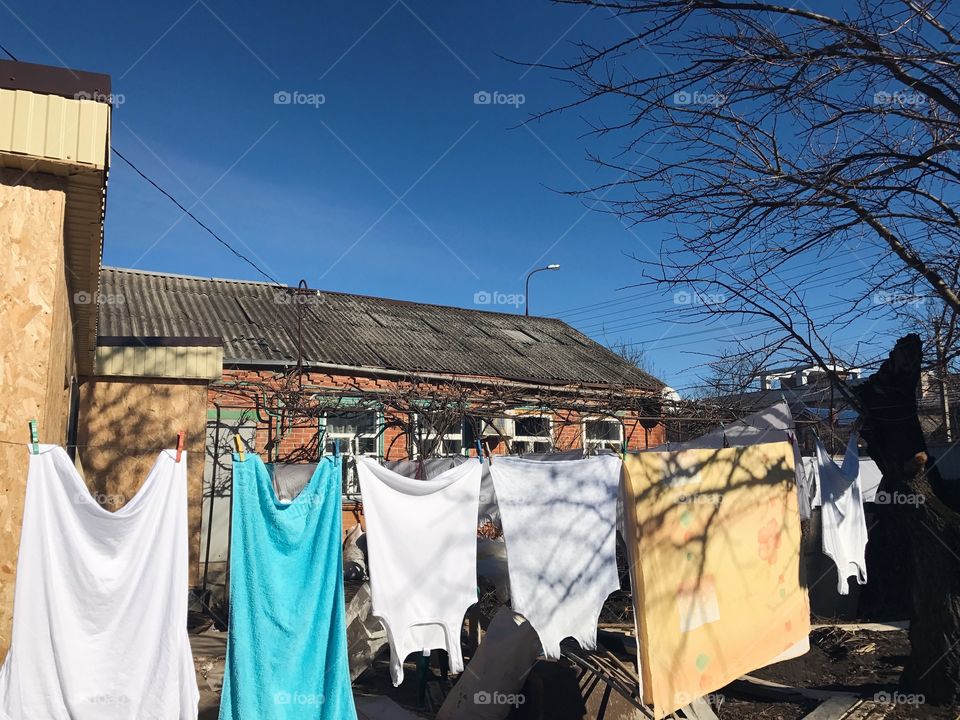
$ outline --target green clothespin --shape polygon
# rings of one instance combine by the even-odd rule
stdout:
[[[36,419],[31,419],[28,424],[30,435],[30,440],[32,447],[32,454],[39,455],[39,449],[38,423]]]

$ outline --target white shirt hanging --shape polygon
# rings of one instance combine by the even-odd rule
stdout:
[[[373,612],[386,629],[391,649],[390,669],[394,686],[400,685],[403,679],[403,662],[410,653],[440,648],[448,652],[451,672],[463,672],[460,632],[466,610],[477,601],[477,519],[482,465],[478,462],[467,462],[439,474],[429,480],[410,479],[384,468],[370,458],[357,457],[357,468],[364,508]]]
[[[542,461],[510,457],[497,457],[490,467],[498,499],[506,546],[513,609],[527,618],[540,637],[547,659],[559,658],[561,640],[572,636],[585,649],[595,648],[599,613],[608,595],[620,587],[616,559],[616,521],[622,463],[617,455],[604,455],[580,460]]]
[[[848,578],[853,575],[861,586],[867,583],[865,552],[868,536],[860,478],[857,434],[853,433],[850,438],[842,465],[838,466],[818,438],[816,442],[817,461],[822,503],[822,550],[835,563],[838,573],[838,593],[844,596],[849,593]]]

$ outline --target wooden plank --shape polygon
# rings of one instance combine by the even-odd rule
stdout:
[[[777,700],[803,699],[828,700],[834,697],[860,698],[860,696],[855,693],[792,687],[754,677],[749,675],[745,675],[727,686],[745,694],[762,699]]]
[[[704,698],[698,698],[682,709],[689,720],[720,720]]]
[[[834,697],[827,700],[821,704],[810,713],[804,716],[802,720],[841,720],[847,717],[850,711],[863,701],[855,698],[843,697]]]

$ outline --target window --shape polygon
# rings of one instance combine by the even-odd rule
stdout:
[[[584,422],[584,449],[588,451],[595,451],[601,449],[609,449],[617,452],[621,451],[623,442],[622,425],[618,420],[598,419],[589,419]]]
[[[546,453],[552,451],[552,430],[550,418],[541,416],[521,416],[514,419],[514,436],[512,445],[513,451],[524,454],[535,453]]]
[[[328,413],[325,418],[324,445],[324,454],[333,454],[338,440],[340,455],[345,456],[342,465],[342,490],[344,497],[356,498],[360,492],[358,477],[352,457],[359,455],[379,456],[379,420],[377,410],[357,410],[355,411],[339,411]]]
[[[341,454],[365,455],[376,455],[378,435],[377,411],[369,410],[359,411],[339,411],[326,414],[325,447],[325,453],[334,453],[335,442],[339,440],[339,446]]]
[[[414,417],[414,439],[411,456],[418,457],[422,449],[426,449],[439,456],[463,455],[464,444],[462,423],[450,423],[441,418],[435,420],[438,424],[442,423],[446,426],[438,430],[445,431],[440,436],[437,429],[429,428],[429,420],[419,414]],[[435,445],[434,440],[438,440]]]

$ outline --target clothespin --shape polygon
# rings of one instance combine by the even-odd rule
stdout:
[[[339,461],[340,453],[340,448],[339,439],[334,439],[334,459]]]
[[[245,452],[244,448],[243,443],[239,435],[234,435],[234,441],[236,449],[240,462],[245,462]]]
[[[482,465],[483,461],[483,452],[480,439],[476,438],[475,442],[476,444],[476,448],[478,460]]]
[[[38,423],[36,419],[31,419],[28,424],[30,439],[32,453],[38,455],[39,451]]]
[[[181,460],[184,442],[185,432],[181,430],[177,434],[176,458],[176,462],[179,463]]]

